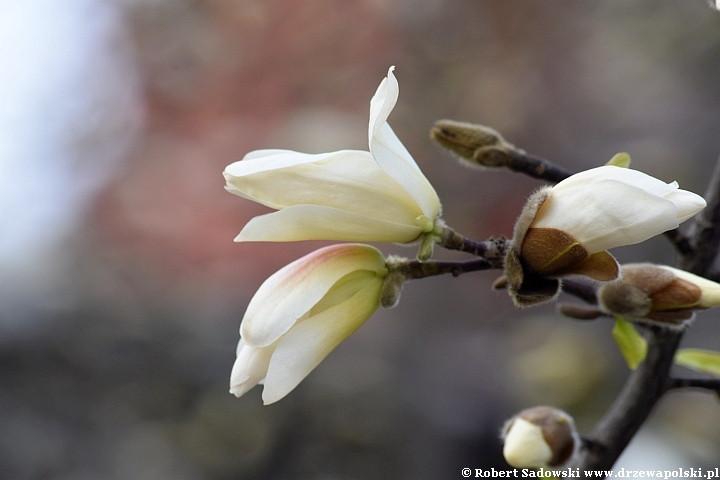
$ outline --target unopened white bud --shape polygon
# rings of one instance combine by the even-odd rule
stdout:
[[[622,265],[622,279],[601,286],[598,292],[599,303],[604,312],[662,324],[672,327],[684,326],[693,315],[694,310],[710,308],[720,306],[720,284],[679,269],[666,266],[646,263]]]
[[[516,468],[541,468],[561,466],[571,458],[579,442],[572,418],[563,411],[545,406],[541,406],[522,411],[506,423],[503,434],[504,443],[503,454],[508,464]]]

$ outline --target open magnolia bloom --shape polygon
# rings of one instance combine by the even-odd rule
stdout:
[[[241,339],[238,346],[237,357],[231,373],[230,392],[239,397],[256,385],[264,381],[263,402],[268,404],[278,401],[291,391],[341,342],[361,326],[379,307],[384,280],[388,273],[383,254],[372,246],[358,244],[343,244],[322,248],[291,263],[274,274],[263,283],[250,302],[240,327]]]
[[[599,281],[609,281],[618,277],[620,267],[606,249],[638,243],[678,226],[706,206],[704,199],[696,194],[679,189],[676,181],[669,184],[636,170],[609,165],[595,168],[573,175],[552,187],[544,187],[530,196],[516,224],[512,244],[505,261],[505,270],[509,291],[518,305],[525,306],[552,299],[559,290],[558,277],[575,274],[584,275]]]
[[[667,266],[644,263],[622,265],[622,279],[602,285],[598,291],[598,299],[600,307],[606,313],[630,317],[634,319],[663,324],[670,327],[681,326],[693,316],[694,310],[711,308],[720,306],[720,284],[688,272]]]
[[[321,154],[308,154],[285,150],[259,150],[248,153],[243,159],[225,168],[226,189],[230,192],[279,211],[253,218],[237,236],[236,241],[276,241],[323,240],[397,242],[402,243],[411,242],[432,231],[440,214],[440,202],[434,189],[388,124],[387,119],[398,98],[398,84],[391,67],[386,78],[381,83],[370,103],[369,140],[369,151],[345,150]]]

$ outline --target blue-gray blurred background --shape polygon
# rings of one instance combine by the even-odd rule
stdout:
[[[505,468],[498,436],[504,420],[521,409],[540,404],[559,406],[575,416],[580,432],[588,432],[618,392],[628,371],[610,336],[610,321],[576,322],[557,316],[553,306],[517,311],[504,293],[489,291],[497,271],[411,282],[396,309],[380,311],[335,351],[290,395],[273,406],[262,406],[260,386],[238,400],[227,392],[242,313],[256,288],[274,271],[324,243],[236,244],[231,241],[249,219],[268,210],[223,191],[222,169],[254,148],[288,148],[310,152],[366,147],[368,102],[390,65],[396,65],[401,97],[389,121],[442,197],[446,222],[475,240],[511,232],[515,217],[537,182],[514,173],[467,170],[427,137],[436,119],[449,118],[494,126],[519,147],[576,171],[600,165],[620,150],[631,153],[634,167],[702,194],[720,148],[720,15],[703,0],[543,0],[27,0],[0,2],[0,477],[4,479],[120,480],[281,479],[455,479],[463,468]],[[705,393],[673,393],[663,400],[621,461],[626,468],[716,467],[720,456],[720,401]],[[614,252],[621,261],[675,262],[674,252],[663,237]],[[711,311],[699,315],[684,345],[720,349],[720,315]],[[413,256],[414,249],[384,244],[383,251]],[[440,258],[465,258],[440,252]]]

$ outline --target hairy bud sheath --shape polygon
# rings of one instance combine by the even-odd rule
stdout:
[[[711,281],[685,271],[666,266],[646,263],[622,265],[622,279],[602,285],[598,292],[598,298],[601,308],[607,313],[625,316],[648,323],[660,324],[672,328],[683,327],[687,320],[691,319],[695,310],[720,306],[720,284]]]
[[[500,133],[493,129],[485,126],[445,119],[437,121],[431,130],[430,135],[437,143],[456,154],[464,164],[474,167],[488,167],[493,168],[506,167],[510,162],[510,153],[517,149],[504,139]]]

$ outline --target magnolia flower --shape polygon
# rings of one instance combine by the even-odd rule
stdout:
[[[508,464],[516,468],[543,468],[560,466],[569,460],[577,447],[579,443],[572,418],[563,411],[549,407],[541,406],[522,411],[506,423],[503,433],[504,446],[503,455]]]
[[[397,100],[399,90],[392,66],[370,102],[369,141],[370,151],[345,150],[320,154],[308,154],[285,150],[259,150],[248,153],[243,159],[228,166],[224,172],[227,190],[239,196],[255,201],[279,211],[251,219],[238,236],[235,241],[292,241],[313,239],[351,241],[411,242],[432,231],[440,213],[440,202],[434,189],[388,124],[387,119]]]
[[[231,373],[230,392],[239,397],[256,385],[264,381],[263,400],[265,404],[276,402],[293,390],[335,347],[364,323],[379,307],[384,279],[388,273],[382,253],[370,246],[357,244],[343,244],[322,248],[291,263],[274,274],[263,283],[249,303],[240,328],[241,339],[237,351],[237,357]]]
[[[643,319],[671,326],[683,325],[685,320],[691,319],[694,310],[711,308],[720,306],[720,284],[688,272],[667,266],[644,263],[622,265],[622,279],[602,285],[598,291],[599,305],[604,312],[639,319]]]
[[[702,197],[679,188],[676,182],[668,184],[639,171],[613,166],[602,166],[573,175],[554,186],[542,188],[530,197],[516,223],[512,245],[506,258],[506,273],[509,290],[519,305],[528,305],[553,298],[560,284],[554,278],[572,274],[582,274],[599,281],[608,281],[617,278],[620,271],[616,261],[606,250],[615,247],[639,243],[665,231],[673,229],[705,207],[706,203]]]

